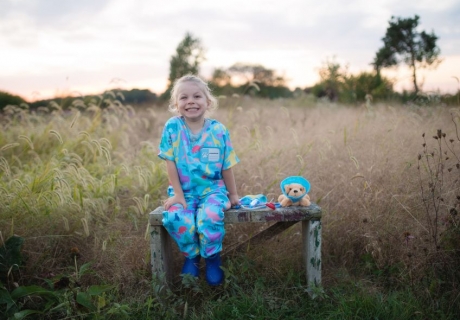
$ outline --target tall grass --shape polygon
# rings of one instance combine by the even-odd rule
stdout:
[[[417,155],[438,147],[422,137],[436,135],[439,128],[449,137],[457,134],[452,110],[441,107],[394,106],[386,105],[351,107],[308,101],[269,101],[235,97],[220,100],[221,107],[212,115],[229,128],[234,146],[241,161],[234,169],[239,195],[262,193],[275,201],[280,193],[279,182],[289,175],[302,175],[311,182],[311,199],[323,208],[323,284],[326,290],[348,283],[360,283],[364,288],[353,293],[358,300],[372,293],[360,306],[393,301],[394,310],[372,309],[369,314],[399,314],[402,306],[398,304],[399,294],[410,287],[408,296],[413,306],[409,318],[426,306],[413,301],[430,301],[433,313],[447,302],[459,306],[459,284],[444,285],[446,281],[459,278],[440,279],[435,271],[438,262],[451,269],[456,260],[439,257],[439,251],[458,253],[458,244],[443,247],[432,238],[432,214],[427,209],[430,199],[424,198],[420,188],[429,184],[430,171],[423,168]],[[116,285],[120,299],[143,301],[153,310],[172,316],[186,312],[192,319],[208,313],[228,318],[242,310],[225,310],[238,295],[242,279],[235,278],[235,286],[224,288],[219,299],[206,291],[190,294],[210,301],[195,305],[173,294],[171,309],[151,298],[149,254],[146,232],[148,213],[164,200],[167,180],[164,164],[156,156],[163,124],[170,115],[164,107],[139,110],[123,105],[114,94],[87,104],[77,99],[69,110],[63,110],[56,104],[31,112],[24,106],[6,108],[0,119],[0,228],[2,238],[6,239],[15,234],[25,238],[23,254],[27,257],[26,265],[12,282],[30,284],[63,272],[73,263],[72,252],[78,250],[81,263],[91,261],[94,274],[86,278],[88,283],[99,281]],[[270,318],[269,313],[251,309],[260,301],[250,301],[260,292],[261,304],[287,304],[285,309],[302,307],[295,299],[305,299],[304,293],[287,294],[302,288],[302,280],[298,279],[282,295],[265,296],[280,283],[262,280],[272,277],[281,281],[289,274],[302,274],[300,226],[294,226],[265,245],[249,249],[246,255],[253,265],[245,286],[254,294],[241,302],[251,305],[243,308],[262,318]],[[229,226],[224,245],[231,246],[257,232],[260,226]],[[322,314],[334,319],[331,309],[343,308],[358,312],[345,298],[334,303]],[[441,193],[454,194],[455,183],[445,183]],[[440,235],[450,228],[439,219],[435,221]],[[437,208],[440,218],[453,207],[442,204]],[[325,297],[352,294],[347,289],[328,293]],[[216,309],[212,305],[215,300],[229,302]],[[300,309],[291,314],[291,318],[300,318],[299,314]],[[280,313],[279,317],[289,317],[289,313]],[[456,139],[451,144],[456,146],[460,141]],[[257,283],[264,288],[257,292]],[[238,274],[236,268],[230,275]],[[353,318],[351,314],[342,318]]]

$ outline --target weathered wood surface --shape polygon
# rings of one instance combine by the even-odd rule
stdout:
[[[301,207],[297,206],[282,208],[277,208],[273,210],[267,207],[259,209],[251,210],[242,208],[238,209],[231,209],[226,211],[225,214],[224,222],[229,224],[259,222],[273,222],[294,221],[317,220],[321,220],[321,208],[316,204],[312,203],[309,207]],[[150,225],[162,225],[162,222],[164,207],[158,207],[152,212],[151,212],[149,217],[150,221]]]
[[[172,282],[172,274],[170,271],[173,267],[173,261],[171,256],[172,248],[171,249],[172,240],[167,231],[163,226],[157,226],[150,225],[150,242],[151,258],[152,274],[157,275],[164,274],[167,282]]]
[[[321,234],[322,228],[321,221],[302,221],[302,235],[304,263],[306,270],[307,282],[309,287],[315,286],[319,286],[321,283],[321,238]]]

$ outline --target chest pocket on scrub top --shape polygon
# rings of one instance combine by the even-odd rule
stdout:
[[[200,161],[203,163],[215,163],[219,161],[220,159],[220,149],[216,148],[202,148],[200,151]]]

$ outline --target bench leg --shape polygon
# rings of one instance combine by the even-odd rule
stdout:
[[[166,229],[162,226],[156,226],[150,225],[150,239],[151,257],[152,273],[155,278],[160,282],[165,281],[167,282],[162,284],[165,284],[171,283],[172,279],[172,274],[173,268],[171,256],[171,239]],[[160,277],[163,273],[165,277]]]
[[[308,287],[315,286],[320,286],[321,282],[321,221],[314,221],[310,220],[308,221],[302,221],[302,234],[304,259],[306,268],[306,275],[307,279]]]

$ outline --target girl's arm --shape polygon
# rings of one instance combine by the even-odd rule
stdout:
[[[170,184],[173,188],[174,192],[174,196],[169,198],[165,201],[164,206],[165,210],[167,210],[174,204],[182,204],[185,210],[187,205],[185,199],[182,188],[181,186],[177,169],[175,162],[169,160],[165,160],[166,162],[167,172]]]
[[[232,207],[233,206],[239,205],[239,197],[237,193],[236,184],[232,168],[228,168],[230,169],[223,170],[222,173],[224,182],[229,193],[229,199],[231,203]]]

